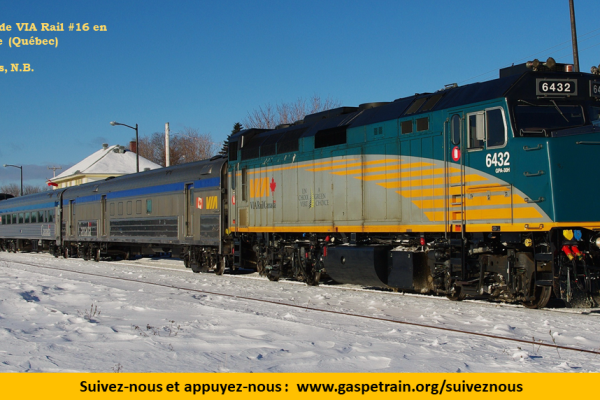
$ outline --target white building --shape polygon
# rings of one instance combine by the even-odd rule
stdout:
[[[75,165],[50,180],[52,182],[57,185],[55,188],[62,188],[105,179],[109,177],[115,177],[136,172],[136,153],[118,145],[108,146],[108,144],[103,144],[103,148],[99,150]],[[146,159],[140,156],[139,159],[139,170],[154,169],[163,167]]]

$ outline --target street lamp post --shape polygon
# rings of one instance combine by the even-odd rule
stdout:
[[[139,147],[138,128],[138,124],[135,125],[135,128],[131,126],[113,121],[109,123],[113,126],[119,125],[127,127],[131,129],[134,129],[136,133],[136,172],[139,172]]]
[[[23,173],[22,166],[11,165],[9,164],[5,164],[2,166],[6,167],[10,167],[19,168],[20,170],[21,185],[20,188],[20,196],[23,196]]]

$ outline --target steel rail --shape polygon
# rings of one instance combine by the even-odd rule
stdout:
[[[190,288],[126,278],[105,275],[55,267],[44,266],[20,261],[8,260],[3,260],[10,262],[29,266],[37,268],[41,268],[84,275],[149,285],[191,292],[245,300],[311,311],[352,317],[404,325],[469,335],[499,340],[509,341],[524,344],[551,348],[561,350],[566,350],[598,355],[600,355],[600,350],[593,350],[571,347],[548,343],[541,341],[536,341],[514,338],[450,328],[441,327],[413,322],[392,319],[324,309],[282,302],[251,297],[210,291],[206,290]]]

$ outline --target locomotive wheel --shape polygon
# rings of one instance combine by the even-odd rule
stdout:
[[[321,272],[316,272],[312,271],[307,278],[306,283],[309,286],[318,286],[320,281],[321,276]]]
[[[95,253],[94,256],[94,260],[95,262],[99,262],[100,260],[101,251],[100,248],[97,248],[94,253]]]
[[[69,257],[69,252],[68,247],[65,247],[63,250],[63,257],[64,259],[68,259]]]
[[[549,301],[552,291],[552,287],[548,286],[539,286],[535,288],[535,300],[528,302],[522,302],[523,306],[530,309],[537,309],[545,307]]]
[[[260,274],[258,275],[264,276],[265,274],[265,263],[263,259],[261,258],[257,261],[256,265],[257,271]]]
[[[83,249],[82,253],[84,261],[87,261],[91,259],[91,249],[89,246],[85,246]]]
[[[201,265],[198,261],[194,261],[190,260],[189,263],[191,270],[192,268],[193,273],[198,273],[203,272],[203,269]]]
[[[215,274],[218,275],[223,275],[223,273],[224,273],[227,261],[227,257],[226,256],[222,256],[224,257],[221,257],[221,260],[217,265],[215,269]]]
[[[455,286],[453,292],[449,294],[446,295],[447,298],[452,301],[460,301],[465,300],[466,296],[463,292],[461,287],[459,286]]]

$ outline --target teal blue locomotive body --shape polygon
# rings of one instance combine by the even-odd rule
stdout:
[[[231,198],[229,221],[239,252],[233,263],[252,266],[273,279],[287,274],[314,284],[324,272],[337,281],[447,294],[451,299],[482,295],[505,300],[517,300],[530,307],[543,307],[553,294],[569,303],[595,304],[600,260],[600,210],[596,203],[600,189],[590,178],[600,151],[600,127],[599,76],[567,71],[568,67],[550,61],[502,69],[500,79],[460,87],[453,85],[435,93],[419,94],[390,102],[364,104],[358,107],[343,107],[307,116],[304,120],[272,130],[245,130],[231,137],[229,144],[228,184]]]

